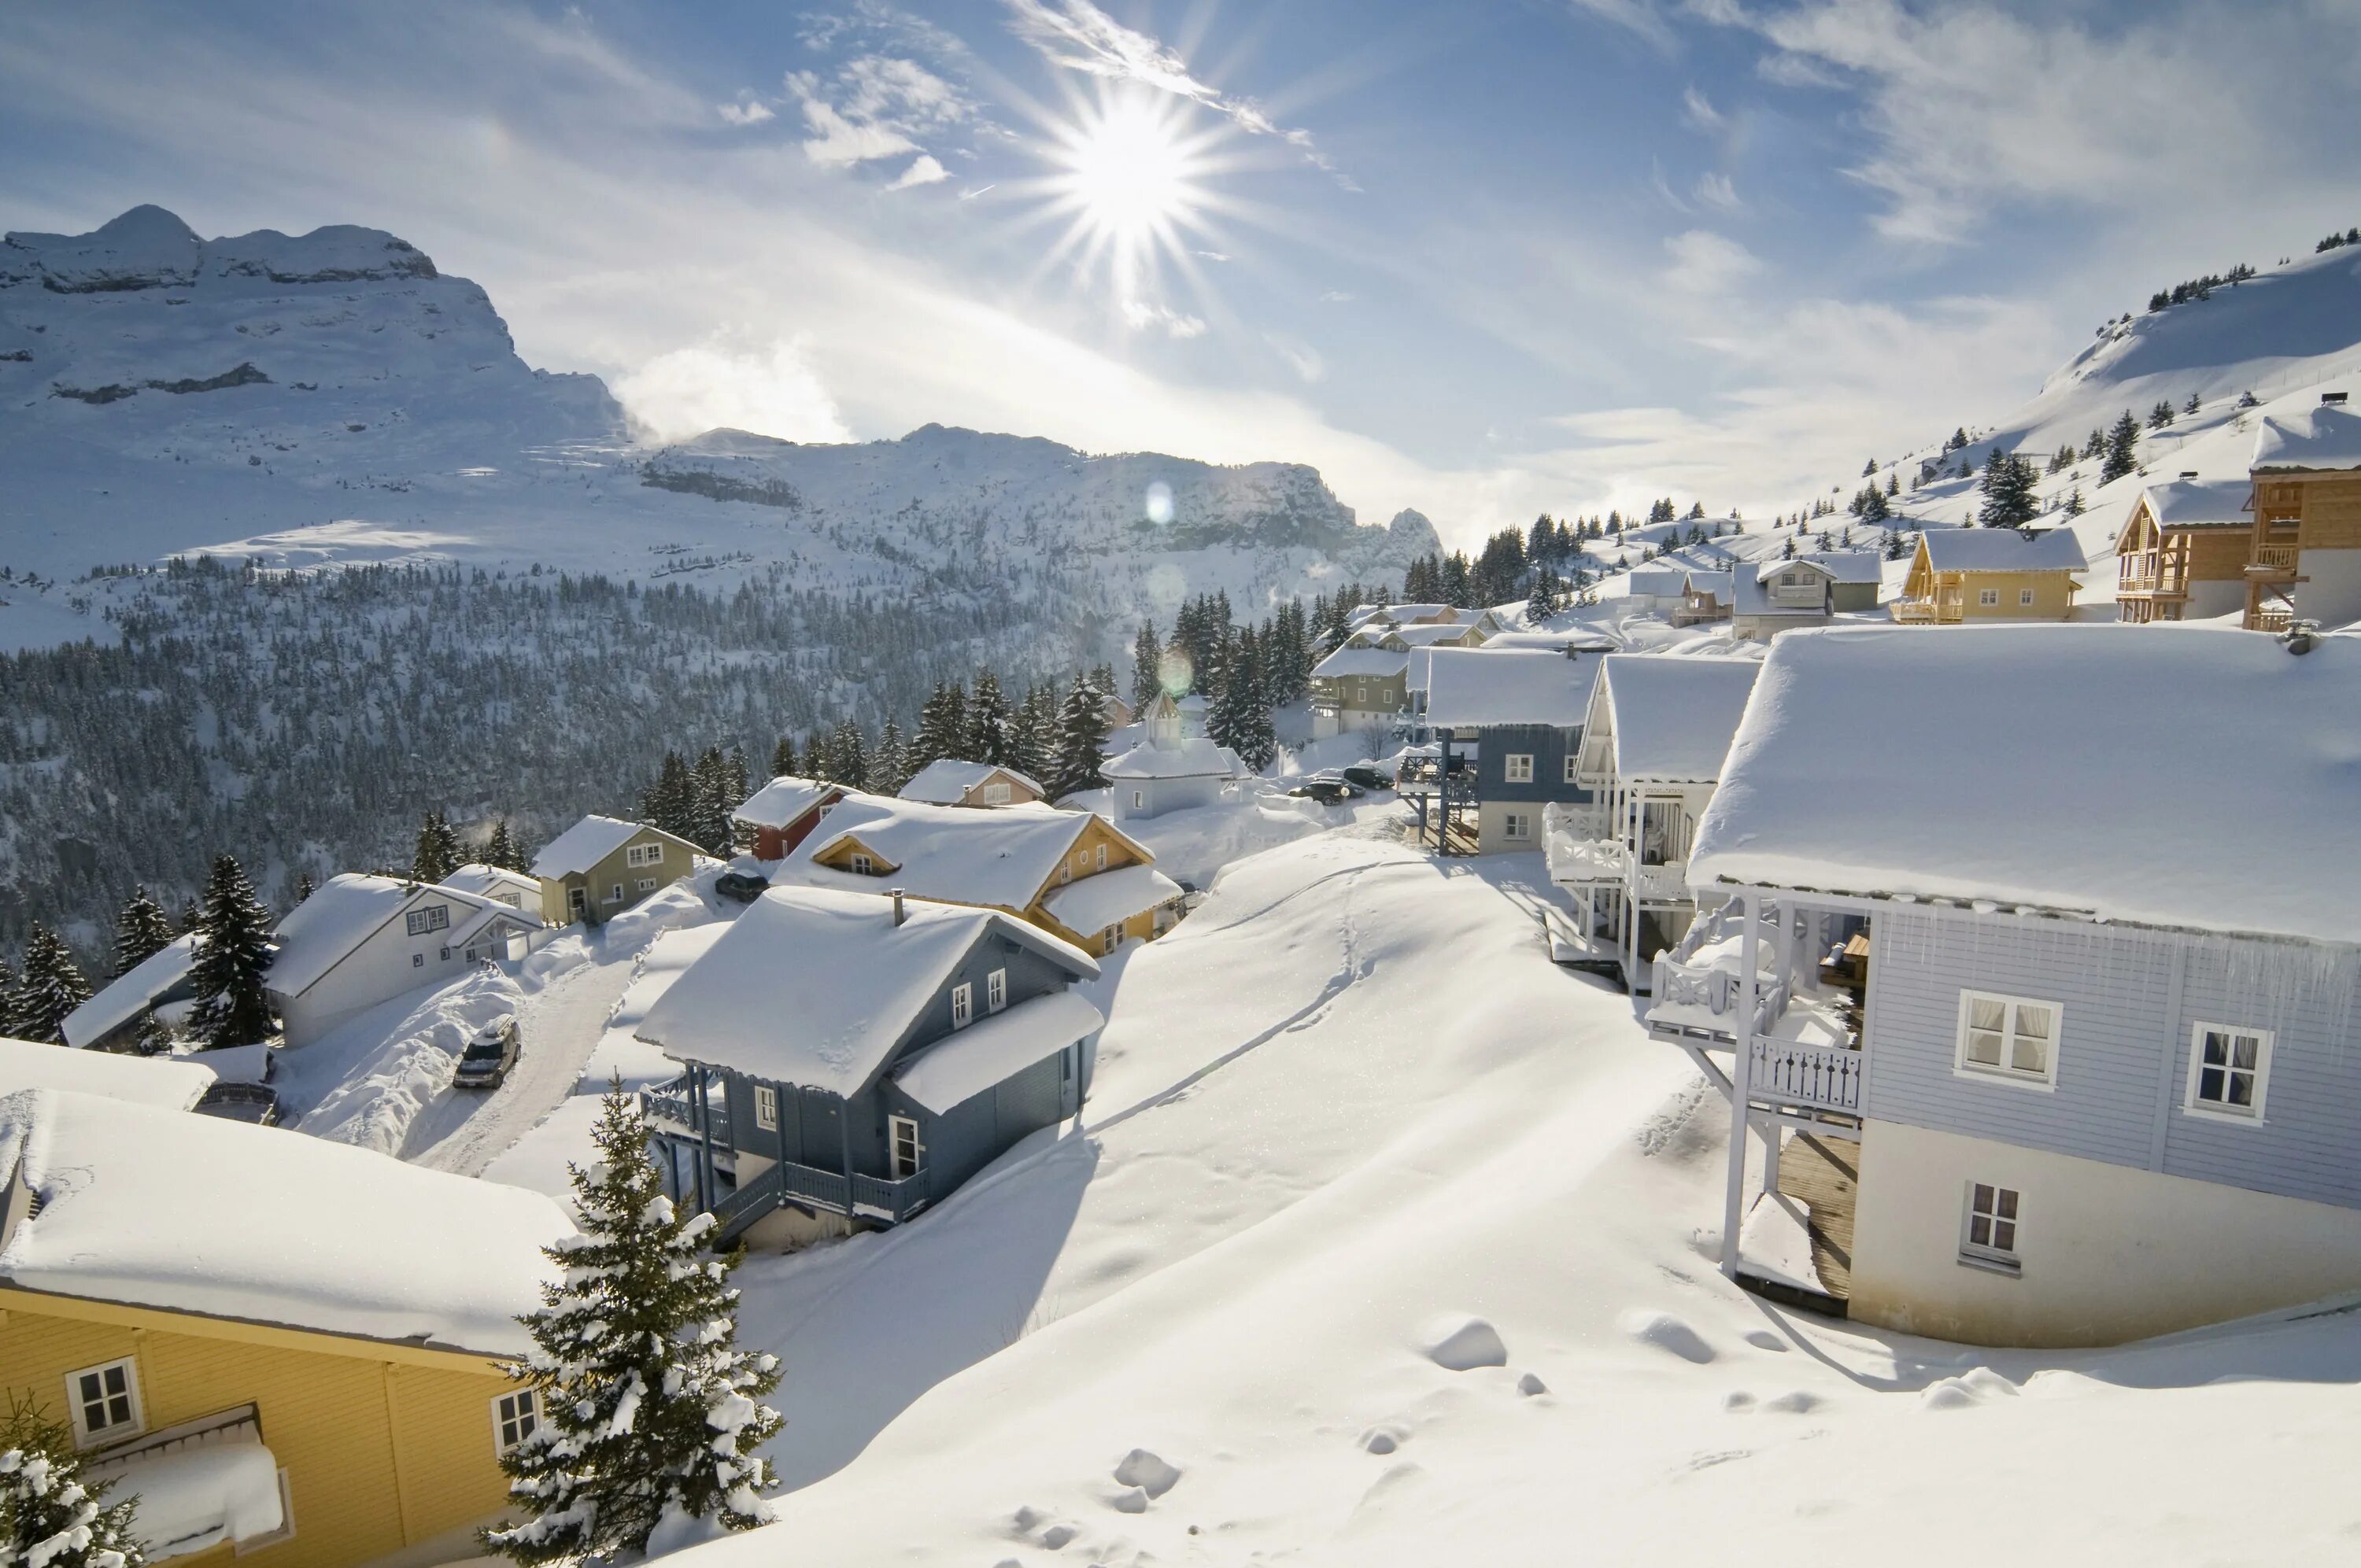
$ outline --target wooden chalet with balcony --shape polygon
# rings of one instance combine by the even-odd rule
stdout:
[[[2251,541],[2245,566],[2246,624],[2249,630],[2282,631],[2299,619],[2331,628],[2361,620],[2361,414],[2347,409],[2343,392],[2330,392],[2312,409],[2293,416],[2265,416],[2257,436],[2250,469],[2253,488]]]
[[[1929,529],[1922,532],[1901,593],[1889,607],[1894,622],[1908,625],[1946,625],[2000,620],[2065,620],[2070,616],[2078,587],[2074,576],[2087,569],[2087,561],[2072,532],[2063,528],[2041,532],[1998,528]]]
[[[2130,624],[2208,619],[2243,613],[2248,605],[2246,567],[2252,554],[2256,528],[2250,502],[2253,488],[2249,480],[2202,481],[2191,471],[2175,480],[2144,488],[2116,540],[2118,619]]]

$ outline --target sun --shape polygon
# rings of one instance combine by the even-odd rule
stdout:
[[[1081,220],[1110,242],[1136,246],[1159,236],[1188,216],[1192,207],[1191,170],[1176,125],[1145,100],[1119,98],[1103,106],[1091,119],[1073,127],[1062,148],[1063,175],[1060,182],[1073,202]]]

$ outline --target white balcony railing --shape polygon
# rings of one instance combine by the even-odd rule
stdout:
[[[1778,1104],[1791,1104],[1857,1114],[1861,1108],[1862,1052],[1850,1048],[1812,1046],[1757,1036],[1750,1051],[1749,1091],[1751,1099]]]

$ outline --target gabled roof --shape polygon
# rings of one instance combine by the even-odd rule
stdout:
[[[2063,528],[2030,533],[2006,528],[1927,529],[1920,536],[1931,569],[1940,572],[2080,572],[2088,566],[2081,546],[2070,530]]]
[[[80,1049],[68,1046],[0,1038],[0,1096],[32,1088],[66,1090],[174,1111],[189,1111],[218,1079],[212,1068],[192,1058],[173,1058]]]
[[[876,880],[818,863],[833,849],[851,838],[895,868],[895,881],[920,897],[1021,912],[1045,889],[1083,834],[1097,823],[1147,862],[1153,855],[1093,813],[1060,810],[1043,804],[1023,804],[988,812],[867,795],[846,798],[782,865],[782,874],[809,885],[874,894],[881,889]]]
[[[1233,752],[1204,737],[1187,737],[1172,746],[1160,748],[1145,740],[1126,751],[1102,760],[1101,773],[1108,779],[1145,779],[1234,776],[1244,770]]]
[[[1542,725],[1567,729],[1581,727],[1585,720],[1604,654],[1564,654],[1538,649],[1436,649],[1429,653],[1428,723],[1438,728],[1479,729],[1500,725]]]
[[[1312,671],[1312,676],[1326,678],[1359,676],[1366,677],[1389,677],[1404,674],[1410,656],[1409,651],[1348,644],[1327,655]]]
[[[1685,591],[1691,594],[1705,594],[1724,604],[1730,603],[1731,597],[1732,570],[1729,568],[1710,569],[1693,569],[1686,570],[1684,576]]]
[[[454,920],[451,935],[455,941],[491,920],[521,921],[525,918],[518,908],[442,884],[409,884],[389,877],[347,872],[329,879],[278,924],[276,938],[279,949],[265,977],[269,989],[286,996],[301,995],[373,934],[418,901],[432,899],[459,905],[467,913]]]
[[[523,873],[481,862],[472,862],[458,868],[445,878],[439,885],[500,902],[500,894],[506,893],[538,900],[540,894],[537,880]]]
[[[732,812],[733,819],[755,828],[785,828],[794,824],[808,812],[846,791],[833,784],[789,775],[778,775],[758,789]]]
[[[1794,563],[1778,563],[1782,565],[1803,563],[1818,567],[1838,583],[1855,585],[1883,583],[1883,559],[1877,552],[1865,549],[1807,553],[1795,557]]]
[[[1603,659],[1598,696],[1610,725],[1616,773],[1622,778],[1700,783],[1717,780],[1762,666],[1753,660],[1738,657],[1617,653]]]
[[[2254,473],[2361,469],[2361,413],[2341,406],[2322,405],[2289,414],[2264,416],[2256,438],[2250,466]]]
[[[1366,628],[1356,636],[1378,639],[1387,643],[1397,644],[1404,650],[1446,643],[1456,643],[1469,635],[1472,625],[1456,623],[1421,623],[1384,629]]]
[[[586,872],[642,833],[662,832],[649,825],[589,814],[544,847],[533,861],[533,875],[552,880]],[[662,836],[697,853],[695,847],[668,833]]]
[[[1817,606],[1799,607],[1773,604],[1762,577],[1766,574],[1773,576],[1792,568],[1807,567],[1825,581],[1833,580],[1819,563],[1800,557],[1795,559],[1741,563],[1733,568],[1731,588],[1733,614],[1750,616],[1816,616],[1824,612],[1825,603]]]
[[[36,1212],[0,1218],[0,1281],[27,1290],[435,1348],[516,1356],[531,1345],[516,1317],[540,1305],[540,1287],[555,1273],[539,1249],[572,1234],[575,1226],[554,1201],[531,1190],[434,1171],[325,1139],[64,1091],[32,1089],[0,1098],[0,1185],[17,1170],[39,1201]]]
[[[945,758],[929,763],[917,773],[897,793],[902,799],[943,805],[958,805],[972,789],[997,776],[1031,790],[1037,795],[1044,793],[1038,783],[1016,770],[1000,765]]]
[[[1390,619],[1402,623],[1423,621],[1445,616],[1455,620],[1462,614],[1473,614],[1444,604],[1430,602],[1405,602],[1380,606],[1366,604],[1356,607],[1346,619],[1348,626],[1357,628],[1374,621]]]
[[[1045,957],[1079,980],[1096,977],[1099,966],[1088,955],[1024,921],[992,910],[908,898],[905,921],[895,924],[893,899],[880,894],[786,885],[767,891],[660,997],[634,1033],[675,1057],[840,1096],[855,1094],[871,1081],[966,954],[988,935],[998,935]]]
[[[1627,575],[1625,587],[1626,595],[1668,598],[1686,592],[1686,569],[1680,565],[1651,565],[1634,566]]]
[[[2207,628],[2059,624],[1920,631],[1879,628],[1797,630],[1774,643],[1693,853],[1692,879],[1845,893],[1982,900],[2092,914],[2103,919],[2351,943],[2361,940],[2361,836],[2349,831],[2361,746],[2361,638],[2327,636],[2299,658],[2268,634]],[[2179,781],[2201,769],[2209,797],[2236,804],[2191,832]]]
[[[66,1016],[60,1028],[69,1046],[85,1048],[124,1025],[188,978],[200,939],[195,933],[181,936],[106,985]]]
[[[1151,865],[1129,865],[1086,876],[1051,893],[1043,903],[1049,914],[1068,929],[1086,937],[1183,897],[1183,891],[1177,883]]]
[[[2254,520],[2248,504],[2252,492],[2252,482],[2242,477],[2235,479],[2200,480],[2180,479],[2146,486],[2140,495],[2159,528],[2172,530],[2208,528],[2250,528]]]

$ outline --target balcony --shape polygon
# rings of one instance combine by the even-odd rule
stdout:
[[[642,1119],[659,1130],[693,1140],[702,1137],[702,1128],[688,1075],[685,1075],[640,1091]],[[731,1147],[731,1129],[725,1097],[717,1091],[707,1097],[711,1114],[711,1137],[718,1148]]]
[[[1757,1036],[1750,1050],[1748,1075],[1750,1100],[1776,1106],[1791,1106],[1857,1115],[1861,1113],[1862,1053],[1855,1049],[1802,1044],[1798,1042]]]
[[[1552,880],[1562,885],[1626,885],[1635,899],[1642,903],[1684,903],[1691,899],[1685,861],[1635,864],[1631,849],[1620,839],[1581,836],[1579,822],[1564,826],[1549,817],[1552,807],[1544,807],[1544,840],[1546,859]]]
[[[2252,557],[2244,568],[2248,578],[2274,578],[2292,580],[2297,575],[2300,558],[2300,546],[2293,543],[2262,543],[2254,547]]]
[[[713,1245],[725,1247],[763,1217],[787,1204],[891,1224],[908,1220],[928,1205],[931,1198],[930,1173],[924,1170],[896,1180],[787,1162],[772,1164],[743,1183],[712,1210],[717,1223]]]
[[[1890,604],[1891,618],[1896,624],[1944,624],[1957,622],[1964,618],[1964,594],[1958,591],[1944,591],[1931,598],[1898,598]]]

